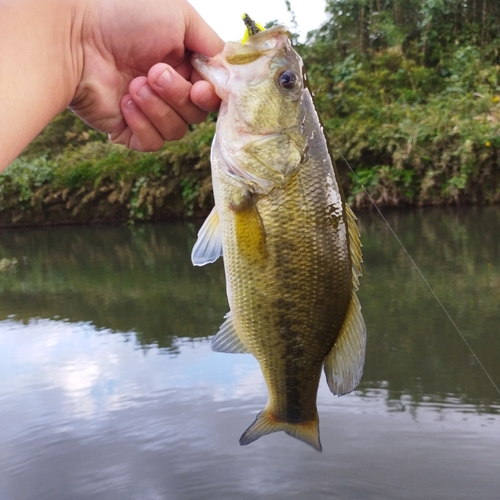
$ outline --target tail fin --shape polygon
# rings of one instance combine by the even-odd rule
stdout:
[[[300,423],[291,423],[278,420],[272,415],[270,411],[266,409],[258,414],[255,420],[242,435],[239,442],[241,446],[249,444],[265,435],[280,431],[284,431],[285,433],[302,441],[311,446],[320,452],[322,451],[319,433],[319,421],[318,417],[311,421]]]

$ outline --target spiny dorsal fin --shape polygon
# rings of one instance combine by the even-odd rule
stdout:
[[[362,274],[362,269],[361,265],[362,261],[362,254],[359,230],[356,222],[357,218],[348,205],[345,205],[346,209],[346,217],[348,229],[350,251],[352,263],[352,282],[354,291],[357,291],[359,287],[359,278]]]
[[[202,226],[198,234],[198,238],[193,248],[191,257],[193,265],[200,266],[215,262],[222,254],[222,241],[220,228],[219,217],[216,208],[214,207]]]
[[[219,330],[211,342],[211,349],[216,352],[235,353],[250,353],[239,337],[235,328],[231,311],[230,311],[225,315],[226,321],[221,326]]]

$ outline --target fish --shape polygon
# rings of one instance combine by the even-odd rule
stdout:
[[[240,438],[240,445],[247,445],[267,434],[282,431],[322,451],[316,402],[322,369],[332,394],[341,396],[355,389],[362,376],[366,347],[366,328],[357,294],[362,260],[360,237],[355,216],[345,201],[338,174],[308,83],[302,59],[293,48],[288,29],[280,24],[264,30],[260,27],[246,35],[244,42],[227,42],[221,53],[211,58],[198,54],[192,55],[192,63],[198,74],[213,85],[221,101],[211,152],[211,171],[215,206],[201,228],[192,251],[192,264],[202,266],[223,258],[229,307],[225,320],[211,342],[213,351],[229,353],[251,353],[258,361],[268,389],[268,403]]]

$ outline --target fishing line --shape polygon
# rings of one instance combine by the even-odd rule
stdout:
[[[458,327],[448,311],[437,295],[436,293],[414,260],[405,247],[400,239],[379,208],[374,200],[358,177],[356,173],[342,153],[338,146],[334,142],[330,140],[350,170],[368,198],[373,205],[380,216],[387,226],[394,237],[429,290],[440,306],[443,311],[465,344],[476,361],[500,396],[500,390],[493,379],[490,375],[469,343],[466,339],[464,335]]]

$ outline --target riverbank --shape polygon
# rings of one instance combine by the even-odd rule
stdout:
[[[361,69],[346,85],[339,81],[335,98],[329,102],[320,92],[318,102],[341,178],[346,198],[353,208],[361,210],[371,208],[369,196],[381,207],[441,205],[494,204],[500,202],[500,105],[498,95],[491,91],[439,94],[419,103],[402,103],[386,92],[354,97],[355,89],[368,84]],[[39,151],[40,143],[47,142],[43,137],[0,176],[0,227],[43,226],[77,224],[117,224],[199,217],[208,214],[213,205],[209,157],[215,126],[213,119],[195,127],[180,141],[168,144],[158,153],[138,153],[110,143],[93,131],[74,131],[82,126],[67,112],[61,119],[68,125],[64,140],[70,142],[60,149]]]
[[[88,136],[83,135],[81,144],[72,144],[64,148],[57,155],[39,154],[18,159],[0,177],[0,227],[62,225],[75,224],[106,224],[174,219],[202,216],[209,212],[213,204],[209,157],[214,128],[214,122],[207,122],[197,127],[182,140],[168,145],[157,153],[139,153],[107,142],[102,138],[88,141]],[[74,122],[70,129],[82,126]],[[66,116],[65,121],[72,121],[71,117]]]
[[[316,104],[331,142],[331,146],[348,203],[357,210],[370,209],[373,199],[379,207],[482,204],[500,204],[500,42],[496,3],[483,3],[487,8],[479,20],[475,11],[458,3],[443,9],[436,4],[427,14],[412,4],[405,4],[404,16],[387,6],[371,4],[370,11],[358,10],[358,3],[345,0],[343,8],[339,2],[327,2],[331,19],[311,36],[306,44],[298,44],[297,49],[304,59]],[[213,205],[209,160],[211,143],[215,129],[215,116],[194,127],[181,141],[167,144],[158,153],[137,153],[108,143],[106,137],[88,128],[67,110],[55,119],[25,151],[0,177],[0,227],[75,224],[129,223],[205,216]],[[452,10],[454,14],[452,27],[448,26]]]

